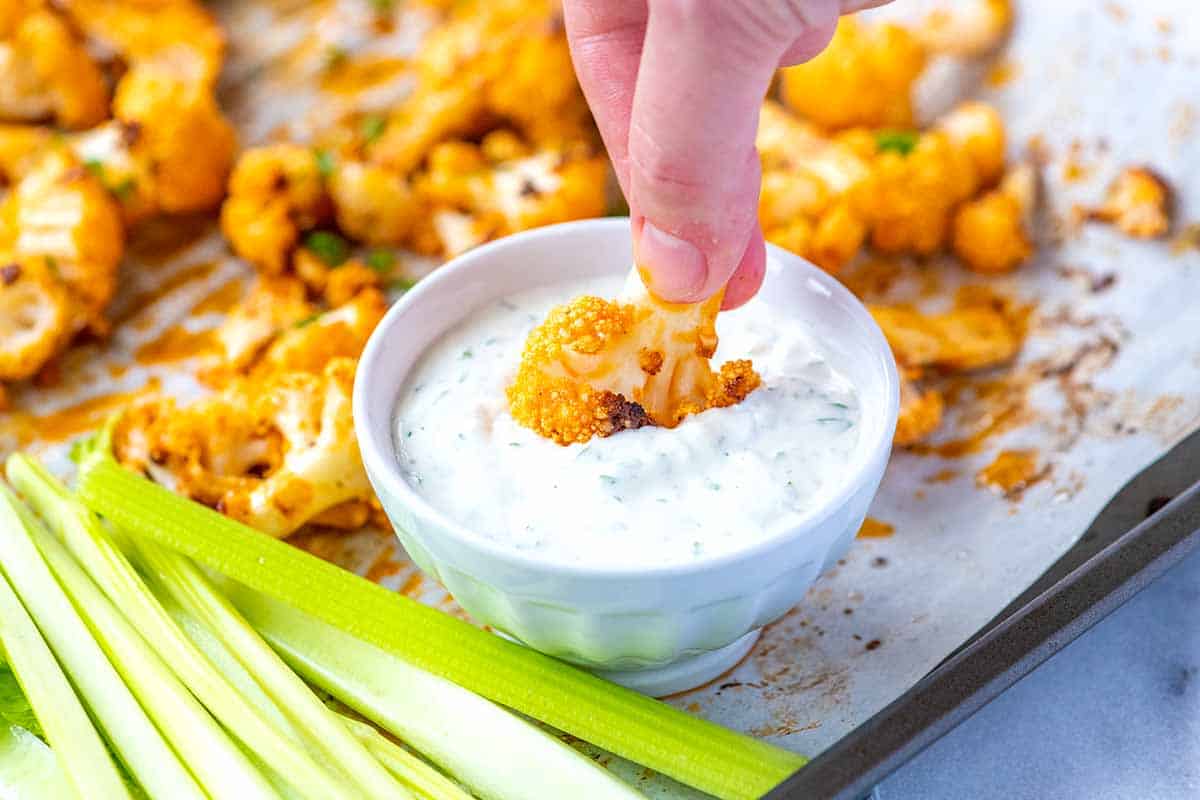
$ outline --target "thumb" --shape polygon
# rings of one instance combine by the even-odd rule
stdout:
[[[779,61],[799,39],[824,37],[835,26],[839,8],[838,0],[794,0],[790,2],[657,0],[650,2],[644,45],[635,89],[628,141],[628,198],[632,214],[636,259],[652,292],[674,302],[697,302],[722,289],[744,261],[761,261],[762,235],[756,220],[761,167],[754,145],[759,109]],[[761,278],[761,263],[748,265],[752,280]],[[742,282],[741,293],[749,296],[757,287]]]

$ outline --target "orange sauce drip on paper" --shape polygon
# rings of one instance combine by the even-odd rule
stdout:
[[[165,279],[152,289],[133,296],[129,302],[113,320],[114,325],[127,321],[175,290],[192,282],[203,280],[213,273],[217,266],[214,262],[201,262],[182,269]]]
[[[240,300],[243,294],[243,282],[236,278],[219,287],[199,301],[191,310],[191,315],[201,315],[211,313],[226,313]]]
[[[1006,59],[1002,59],[992,66],[988,71],[985,79],[987,84],[992,87],[1000,87],[1009,83],[1019,75],[1020,71],[1019,66],[1013,61]]]
[[[979,470],[976,476],[976,481],[979,486],[994,489],[1007,495],[1024,490],[1034,483],[1041,475],[1037,450],[1002,450],[991,463]]]
[[[871,517],[867,517],[857,534],[857,538],[886,538],[892,536],[895,530],[894,526]]]
[[[214,333],[211,329],[195,332],[187,329],[180,325],[176,325],[167,329],[158,337],[138,347],[135,353],[135,358],[139,364],[148,365],[175,362],[196,356],[206,352],[212,347],[214,340]]]
[[[950,469],[942,469],[926,478],[924,482],[931,484],[951,482],[957,478],[959,474],[958,470]]]
[[[29,417],[25,423],[33,437],[45,441],[60,441],[91,430],[97,427],[114,412],[140,396],[159,390],[161,383],[157,378],[151,378],[143,388],[131,392],[113,393],[93,397],[76,404],[47,414]]]

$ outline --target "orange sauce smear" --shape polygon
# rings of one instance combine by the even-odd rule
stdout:
[[[237,304],[243,294],[243,282],[236,278],[219,287],[198,302],[191,310],[191,315],[200,315],[212,313],[226,313]]]
[[[179,324],[165,330],[159,337],[143,344],[135,352],[135,359],[139,364],[146,365],[169,363],[194,357],[209,351],[213,346],[215,338],[213,330],[190,331]]]
[[[888,523],[869,517],[867,517],[857,534],[857,538],[886,538],[892,536],[895,530],[894,526]]]
[[[34,438],[48,442],[61,441],[97,428],[113,413],[139,397],[156,391],[162,386],[158,378],[151,378],[142,388],[131,392],[113,393],[93,397],[76,404],[42,415],[21,415],[21,422],[28,435],[21,437],[26,443]]]
[[[201,262],[182,269],[165,279],[152,289],[135,295],[113,320],[113,325],[118,325],[137,315],[166,295],[181,287],[196,281],[202,281],[214,272],[218,264],[211,262]]]
[[[976,482],[979,486],[993,489],[1008,496],[1018,493],[1031,486],[1044,474],[1040,467],[1037,450],[1027,449],[1023,450],[1002,450],[991,463],[979,470],[976,476]]]
[[[986,83],[992,87],[1001,87],[1013,81],[1020,73],[1019,66],[1014,62],[1008,59],[1002,59],[993,65],[988,71],[985,78]]]

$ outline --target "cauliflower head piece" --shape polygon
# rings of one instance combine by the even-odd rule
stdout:
[[[142,471],[179,492],[270,535],[283,538],[309,523],[351,528],[365,524],[378,508],[362,463],[353,428],[350,402],[356,361],[344,358],[331,360],[321,372],[284,372],[261,380],[249,379],[233,384],[221,393],[180,408],[169,398],[157,398],[131,408],[118,424],[114,437],[114,451],[122,464]]]
[[[1162,237],[1169,232],[1171,224],[1172,202],[1172,192],[1168,182],[1148,167],[1132,167],[1124,170],[1109,185],[1104,203],[1098,208],[1086,210],[1087,218],[1114,225],[1125,234],[1134,238],[1148,239]]]
[[[674,427],[688,415],[739,403],[762,382],[748,360],[729,361],[715,373],[709,363],[717,347],[715,321],[721,302],[721,293],[698,304],[668,304],[650,294],[636,270],[628,281],[625,299],[618,301],[585,295],[554,309],[528,336],[517,375],[507,392],[512,416],[517,422],[563,445],[650,425]]]
[[[86,45],[56,11],[40,2],[9,0],[0,11],[0,118],[10,121],[29,122],[53,122],[67,129],[86,128],[102,121],[108,113],[109,91],[104,74],[88,53]]]

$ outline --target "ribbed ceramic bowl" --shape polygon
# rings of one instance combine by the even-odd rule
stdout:
[[[770,247],[762,300],[785,308],[812,328],[835,364],[857,387],[863,408],[858,447],[838,479],[838,488],[799,523],[731,554],[658,568],[596,568],[548,564],[531,554],[509,549],[459,524],[431,506],[408,485],[398,468],[393,419],[399,394],[418,358],[440,335],[480,307],[513,293],[565,279],[628,272],[632,245],[628,219],[607,219],[557,225],[513,236],[473,250],[442,267],[396,303],[376,329],[359,363],[354,396],[354,417],[363,458],[372,483],[406,550],[423,571],[439,580],[475,619],[545,653],[600,671],[618,681],[656,695],[677,691],[705,682],[731,666],[750,648],[759,629],[796,605],[816,577],[847,550],[865,516],[886,466],[898,408],[898,378],[888,346],[867,311],[846,289],[820,269],[781,249]]]

